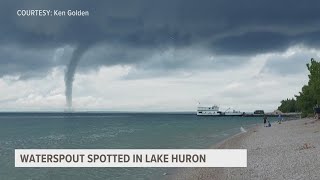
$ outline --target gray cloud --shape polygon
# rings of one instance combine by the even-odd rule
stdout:
[[[317,54],[315,50],[312,51],[297,49],[293,50],[292,54],[288,54],[287,56],[276,54],[272,56],[267,60],[265,65],[264,66],[261,71],[263,73],[271,73],[284,76],[287,75],[291,75],[301,73],[307,74],[307,69],[306,64],[309,63],[311,58],[320,59],[319,54]]]
[[[201,67],[202,62],[194,62],[196,58],[189,58],[178,52],[169,58],[155,60],[155,56],[172,47],[177,50],[195,46],[211,55],[224,57],[228,55],[232,57],[242,56],[228,61],[235,64],[243,64],[248,56],[268,52],[280,52],[295,44],[304,44],[310,47],[319,47],[320,41],[319,37],[320,31],[318,7],[320,7],[320,1],[311,0],[307,3],[296,0],[275,1],[265,0],[258,1],[250,0],[233,1],[229,0],[204,0],[200,1],[182,0],[174,0],[152,1],[148,0],[130,1],[117,0],[97,1],[81,1],[75,0],[65,1],[47,0],[43,1],[31,0],[23,1],[5,0],[0,2],[0,51],[1,63],[0,76],[18,73],[28,77],[33,74],[44,72],[53,67],[67,64],[71,55],[71,51],[60,58],[65,58],[55,62],[52,57],[55,49],[67,46],[71,48],[79,45],[93,47],[81,58],[86,60],[79,63],[87,69],[101,65],[131,64],[140,68],[157,69],[193,67],[197,68]],[[90,17],[19,17],[15,14],[17,9],[48,9],[55,10],[81,9],[90,11]],[[219,60],[208,65],[225,64]],[[16,48],[6,51],[8,44]],[[206,62],[206,58],[199,58]]]
[[[23,48],[15,46],[5,46],[7,47],[2,46],[0,49],[0,76],[9,75],[15,75],[19,76],[23,72],[23,78],[34,77],[39,75],[43,73],[47,73],[51,67],[58,66],[62,64],[59,59],[55,59],[54,55],[55,51],[52,49],[41,49]]]

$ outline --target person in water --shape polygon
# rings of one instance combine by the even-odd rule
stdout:
[[[267,120],[267,116],[265,115],[263,119],[264,121],[264,127],[268,127],[266,126]]]

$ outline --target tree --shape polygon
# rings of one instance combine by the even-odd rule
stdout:
[[[301,92],[299,92],[299,95],[295,95],[296,100],[292,99],[283,100],[282,99],[281,104],[278,108],[280,111],[285,112],[290,112],[301,111],[304,117],[305,116],[306,116],[313,113],[313,108],[318,104],[320,104],[320,62],[318,62],[312,58],[310,63],[307,64],[307,68],[309,72],[308,78],[309,77],[308,85],[304,85],[302,88]]]
[[[279,110],[282,112],[296,112],[300,110],[298,109],[296,101],[293,97],[292,99],[288,99],[284,100],[281,101],[281,105],[278,107],[278,111]]]
[[[309,80],[308,85],[310,88],[311,93],[317,104],[320,104],[320,62],[315,61],[312,57],[310,65],[308,62],[307,67],[310,73],[309,76],[308,74]]]

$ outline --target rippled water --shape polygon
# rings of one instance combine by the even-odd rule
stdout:
[[[0,179],[8,180],[15,179],[48,179],[52,180],[61,179],[73,180],[92,179],[161,179],[164,173],[168,172],[172,169],[166,168],[14,168],[14,149],[27,148],[80,148],[84,149],[93,148],[101,149],[108,148],[205,148],[244,130],[254,124],[262,122],[261,118],[247,117],[198,117],[193,114],[137,113],[76,113],[72,114],[56,113],[0,113]]]

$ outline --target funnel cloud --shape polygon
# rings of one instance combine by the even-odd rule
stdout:
[[[73,52],[71,59],[67,67],[65,74],[65,88],[66,104],[68,109],[70,110],[72,107],[72,94],[73,84],[75,73],[77,66],[82,56],[88,48],[86,47],[88,46],[79,46],[78,48],[77,46]]]

